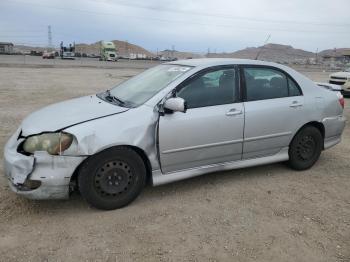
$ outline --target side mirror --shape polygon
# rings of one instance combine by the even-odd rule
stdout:
[[[169,99],[165,101],[164,105],[164,109],[169,110],[172,112],[181,112],[185,113],[187,109],[186,101],[183,98],[177,97],[173,98],[169,98]]]

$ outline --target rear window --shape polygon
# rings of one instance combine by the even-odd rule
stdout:
[[[245,67],[244,70],[244,74],[246,86],[246,95],[247,101],[253,101],[271,99],[286,97],[291,96],[297,96],[301,95],[301,91],[295,81],[281,71],[275,69],[262,67]]]

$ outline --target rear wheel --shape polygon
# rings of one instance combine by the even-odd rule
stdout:
[[[146,182],[146,169],[143,161],[137,153],[131,149],[126,147],[108,149],[91,157],[84,162],[79,172],[78,181],[80,192],[89,204],[97,208],[108,210],[120,208],[126,206],[136,198],[142,190]]]
[[[288,163],[291,168],[298,170],[304,170],[312,167],[319,157],[323,147],[323,138],[319,130],[312,126],[306,126],[297,133],[293,139],[289,147],[289,159]]]

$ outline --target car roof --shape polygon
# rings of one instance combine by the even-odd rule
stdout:
[[[276,63],[263,61],[260,60],[242,59],[220,58],[202,58],[198,59],[195,59],[179,60],[166,63],[167,64],[181,65],[199,67],[207,67],[225,65],[239,64],[258,65],[267,65],[272,66],[281,67],[281,65]]]

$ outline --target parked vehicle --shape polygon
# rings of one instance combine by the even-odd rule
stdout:
[[[138,53],[130,53],[129,55],[129,59],[132,60],[146,60],[147,58],[146,54]]]
[[[12,190],[18,194],[31,199],[57,199],[68,198],[70,190],[78,188],[89,204],[101,209],[113,209],[123,207],[135,199],[148,181],[156,186],[212,172],[287,161],[290,167],[296,170],[304,170],[312,167],[323,151],[339,143],[345,124],[343,113],[344,101],[340,99],[336,92],[321,87],[291,68],[274,63],[252,60],[228,59],[192,59],[166,63],[147,70],[112,89],[98,94],[82,97],[51,105],[29,115],[9,140],[4,148],[5,172]]]
[[[42,56],[43,59],[54,59],[55,57],[55,51],[48,52],[50,51],[45,51]]]
[[[92,58],[99,58],[101,61],[101,56],[96,54],[88,54],[87,57]]]
[[[329,81],[330,84],[334,84],[342,86],[342,91],[341,91],[344,96],[350,96],[350,67],[341,72],[332,73],[330,76]]]
[[[31,50],[30,53],[31,56],[41,56],[44,54],[42,53],[44,52],[40,51]]]
[[[105,61],[116,61],[118,60],[116,48],[113,42],[101,41],[100,52],[100,60]]]
[[[169,61],[177,61],[177,58],[167,57],[161,56],[160,59],[160,61],[164,61],[162,62]]]

